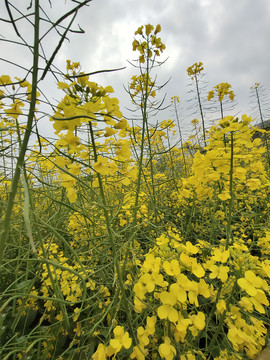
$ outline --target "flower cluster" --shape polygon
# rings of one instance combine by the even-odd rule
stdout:
[[[228,95],[231,101],[233,101],[235,96],[233,91],[229,89],[231,88],[231,86],[230,84],[226,82],[227,83],[221,83],[215,86],[214,89],[215,90],[209,91],[208,96],[208,101],[209,101],[214,97],[215,93],[217,94],[218,98],[219,101],[222,102],[224,98],[224,96]]]
[[[139,62],[141,63],[145,63],[145,59],[147,58],[151,59],[154,55],[156,56],[160,56],[160,52],[162,52],[166,48],[164,44],[159,37],[155,36],[161,31],[161,26],[159,25],[156,26],[155,31],[153,25],[148,24],[148,25],[141,26],[135,31],[135,35],[141,35],[142,39],[143,40],[139,40],[135,39],[132,44],[133,48],[133,52],[134,51],[138,50],[140,53]]]
[[[77,181],[77,177],[85,171],[89,174],[92,170],[101,175],[115,175],[119,167],[119,162],[126,161],[131,157],[130,146],[130,141],[123,139],[116,140],[116,136],[124,138],[127,125],[127,121],[123,118],[119,107],[119,103],[118,99],[109,97],[113,90],[111,86],[103,87],[93,82],[89,81],[89,76],[79,71],[80,63],[71,63],[68,59],[67,64],[67,70],[71,71],[71,75],[67,75],[68,78],[75,77],[75,80],[69,84],[65,82],[59,82],[58,85],[66,94],[62,101],[57,105],[55,114],[50,118],[54,122],[53,126],[59,136],[59,140],[55,144],[56,148],[62,150],[57,155],[54,162],[60,171],[58,176],[62,184],[66,189],[70,202],[75,202],[77,199],[77,192],[76,187]],[[110,140],[116,157],[111,162],[102,152],[98,153],[95,148],[99,144],[93,143],[89,148],[82,143],[82,139],[76,134],[86,126],[89,136],[94,142],[97,137],[104,137],[107,141],[104,149],[108,148]],[[73,157],[77,160],[81,158],[80,164],[70,159]],[[88,164],[83,166],[88,158]],[[102,124],[104,124],[104,128],[102,130]],[[89,132],[93,132],[91,136]]]
[[[128,332],[125,332],[123,327],[121,326],[116,326],[113,331],[114,335],[114,338],[110,340],[110,343],[108,347],[106,347],[102,344],[99,344],[97,349],[95,353],[93,354],[92,359],[95,360],[106,360],[108,355],[108,357],[112,357],[112,355],[114,360],[116,355],[124,348],[124,349],[128,349],[131,347],[132,341],[130,337],[129,336]]]
[[[204,69],[203,64],[202,62],[198,62],[200,63],[195,63],[191,66],[186,69],[187,72],[189,76],[191,76],[193,80],[193,75],[194,76],[196,76],[196,75],[201,73]]]
[[[132,80],[129,86],[130,91],[132,99],[133,98],[135,98],[137,94],[139,94],[143,92],[147,94],[147,96],[150,96],[154,98],[156,95],[156,91],[154,90],[155,82],[151,80],[150,76],[145,73],[142,74],[137,76],[137,75],[132,76],[131,80]]]

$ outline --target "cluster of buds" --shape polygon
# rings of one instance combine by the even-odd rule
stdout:
[[[189,76],[191,76],[193,80],[193,75],[194,76],[197,76],[195,75],[202,73],[200,72],[204,70],[203,63],[202,62],[196,63],[195,63],[191,66],[186,69],[187,72]]]
[[[180,101],[179,96],[172,96],[171,99],[171,103],[180,103]]]
[[[227,95],[228,95],[231,101],[233,101],[235,96],[233,91],[229,89],[231,88],[231,86],[230,84],[226,82],[227,83],[221,83],[215,86],[214,89],[215,90],[209,91],[208,96],[208,101],[210,101],[214,96],[215,92],[216,92],[218,96],[218,100],[221,102],[226,94]]]
[[[161,31],[161,27],[158,23],[154,31],[154,26],[150,24],[142,26],[141,26],[135,31],[135,35],[141,35],[143,40],[139,40],[135,39],[132,44],[133,48],[133,52],[134,51],[138,50],[140,52],[139,61],[140,63],[144,63],[146,58],[152,58],[154,53],[156,57],[157,56],[160,56],[160,52],[162,52],[165,48],[165,44],[161,41],[160,37],[155,36]]]
[[[129,86],[132,98],[134,98],[138,93],[145,92],[147,88],[147,95],[153,97],[153,99],[156,95],[156,92],[153,88],[155,84],[151,79],[149,75],[147,76],[148,75],[144,73],[140,75],[139,76],[135,75],[131,78],[132,81]]]
[[[256,82],[253,86],[250,87],[250,89],[255,89],[255,90],[259,88],[260,84],[261,83]]]

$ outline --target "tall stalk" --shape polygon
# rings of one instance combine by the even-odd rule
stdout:
[[[33,57],[32,80],[32,84],[30,105],[27,119],[27,123],[26,128],[21,146],[19,150],[19,153],[15,169],[13,178],[10,189],[9,194],[5,215],[2,225],[0,236],[0,263],[2,262],[6,243],[9,231],[9,229],[14,202],[17,191],[22,167],[23,167],[24,160],[30,136],[32,132],[32,127],[34,119],[35,110],[37,97],[36,98],[37,90],[38,77],[39,47],[39,29],[40,25],[39,6],[39,0],[35,0],[34,34]]]
[[[106,227],[109,239],[116,272],[118,279],[119,286],[122,295],[124,308],[127,316],[129,327],[130,333],[133,341],[136,345],[136,337],[133,328],[132,320],[131,316],[131,312],[126,294],[123,277],[118,256],[116,249],[115,241],[115,237],[112,230],[111,223],[111,219],[109,213],[106,199],[101,175],[98,172],[97,175],[102,202],[102,206],[105,219],[106,223]],[[98,156],[96,146],[93,129],[91,122],[89,122],[89,129],[94,157],[94,161],[97,162]]]
[[[232,236],[231,226],[232,220],[233,200],[233,178],[234,158],[234,138],[232,130],[230,134],[231,135],[231,139],[230,156],[230,164],[229,183],[229,195],[230,193],[229,206],[227,219],[226,234],[226,244],[225,249],[227,250],[229,246],[229,242]]]
[[[134,40],[133,45],[133,50],[139,50],[140,54],[138,67],[141,75],[137,77],[135,75],[135,83],[131,84],[129,91],[129,93],[132,99],[141,110],[142,125],[141,136],[141,142],[139,147],[138,166],[138,173],[136,185],[136,189],[134,209],[132,221],[131,232],[130,238],[135,239],[137,216],[139,208],[139,198],[142,181],[143,171],[143,166],[144,154],[147,141],[150,170],[151,184],[151,202],[153,205],[155,224],[157,224],[157,204],[154,174],[153,158],[154,154],[152,150],[151,139],[151,135],[149,129],[149,123],[148,119],[151,106],[156,110],[158,110],[159,106],[156,102],[154,107],[150,100],[150,96],[155,97],[153,87],[157,88],[156,83],[151,81],[150,73],[156,63],[156,57],[165,49],[165,45],[161,42],[160,38],[156,39],[156,34],[162,30],[158,24],[153,34],[154,27],[151,25],[146,25],[141,27],[134,33],[142,36],[142,41]],[[140,84],[141,90],[133,93],[130,91]],[[137,103],[134,101],[137,95]]]
[[[255,90],[256,98],[259,112],[262,128],[265,129],[265,124],[263,115],[262,110],[260,98],[258,90],[259,84],[255,84],[254,88]],[[269,149],[270,151],[269,144],[268,136],[265,134],[263,138],[263,140],[265,144],[267,151],[267,160],[269,168],[270,168],[270,154]]]
[[[142,136],[141,140],[139,157],[138,168],[138,174],[136,188],[135,202],[134,209],[132,224],[132,229],[134,229],[136,224],[138,210],[139,200],[139,195],[141,186],[143,167],[143,160],[145,145],[145,141],[147,126],[148,116],[147,112],[148,94],[148,89],[149,67],[149,59],[147,56],[146,62],[147,60],[146,67],[146,78],[145,91],[142,95],[143,107],[141,112],[142,116]]]
[[[204,147],[206,147],[206,134],[205,136],[206,131],[205,126],[205,122],[204,115],[202,107],[201,98],[200,94],[198,80],[197,75],[196,71],[194,76],[195,78],[196,89],[197,93],[198,102],[200,113],[202,124],[203,129],[203,133]]]
[[[206,135],[205,120],[204,115],[201,98],[201,94],[199,84],[199,80],[198,75],[204,70],[203,63],[201,62],[197,63],[195,63],[187,69],[187,72],[188,74],[191,78],[193,81],[195,78],[196,97],[198,101],[198,106],[199,108],[202,125],[203,131],[203,137],[204,147],[206,147]]]
[[[183,140],[182,133],[181,129],[179,116],[176,102],[180,102],[179,101],[178,97],[173,97],[172,100],[174,106],[174,110],[176,118],[180,140],[181,149],[184,165],[184,169],[185,177],[189,176],[188,175],[188,171],[187,167],[186,158],[184,152]]]

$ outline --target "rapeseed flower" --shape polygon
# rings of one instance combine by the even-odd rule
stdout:
[[[166,336],[164,339],[164,343],[160,344],[158,350],[161,357],[162,358],[166,360],[172,360],[176,354],[176,350],[174,346],[172,344],[171,346],[171,341],[169,337]]]
[[[173,307],[177,302],[177,298],[173,293],[164,291],[160,294],[160,300],[164,304],[157,309],[157,313],[161,320],[162,319],[168,319],[172,322],[176,322],[178,319],[178,311]]]
[[[110,344],[106,352],[108,356],[116,355],[122,348],[128,349],[129,348],[130,348],[132,341],[128,334],[129,333],[124,331],[124,327],[119,325],[115,327],[113,331],[114,335],[114,338],[110,340]]]

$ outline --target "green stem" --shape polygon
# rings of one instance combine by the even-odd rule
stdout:
[[[142,133],[142,137],[140,147],[140,154],[138,166],[138,176],[136,190],[135,205],[134,209],[132,229],[134,229],[134,228],[136,224],[138,208],[139,198],[140,189],[141,185],[142,171],[143,156],[144,152],[145,141],[145,137],[148,117],[147,116],[147,108],[148,92],[148,88],[149,66],[149,59],[147,56],[146,63],[147,61],[146,68],[146,78],[145,95],[142,96],[143,101],[142,118],[143,122]]]
[[[224,321],[227,313],[227,310],[224,310],[221,317],[219,321],[218,327],[215,330],[215,332],[211,340],[208,348],[211,349],[211,348],[215,343],[217,339],[217,338],[220,334],[220,331],[223,325],[224,325]],[[232,297],[235,295],[235,290],[237,283],[237,279],[236,279],[232,290],[230,295],[227,301],[226,302],[226,308],[228,309],[231,302]]]
[[[224,117],[224,114],[222,101],[220,101],[221,115],[221,119],[225,118]]]
[[[10,223],[11,219],[12,211],[18,187],[21,172],[21,168],[23,167],[24,160],[30,136],[32,132],[32,126],[34,118],[36,102],[38,75],[39,46],[39,24],[40,20],[39,13],[39,0],[35,0],[35,10],[34,33],[34,43],[33,60],[32,81],[31,98],[25,133],[19,153],[10,190],[5,216],[2,225],[0,236],[0,265],[3,259],[5,247],[8,236]]]
[[[258,90],[258,89],[259,88],[255,87],[256,96],[258,105],[259,112],[261,120],[263,130],[264,129],[265,129],[263,116],[261,106]],[[266,146],[267,152],[267,160],[269,168],[270,168],[270,152],[268,140],[268,135],[266,134],[265,133],[263,139]]]
[[[221,119],[225,118],[224,117],[224,114],[222,101],[220,101],[220,105],[221,115]],[[223,139],[224,147],[226,147],[226,137],[224,133],[223,135]]]
[[[234,141],[233,132],[231,132],[231,147],[230,166],[230,172],[229,176],[230,176],[229,182],[230,180],[229,187],[230,196],[229,203],[229,208],[227,220],[226,235],[226,250],[227,250],[229,246],[229,242],[232,236],[231,229],[232,214],[233,200],[233,168],[234,156],[233,158],[234,152]]]
[[[115,242],[111,226],[111,221],[107,206],[107,203],[104,191],[102,179],[101,175],[97,172],[97,177],[98,179],[100,192],[103,205],[103,210],[106,223],[106,226],[109,239],[112,252],[113,259],[115,264],[115,268],[118,279],[119,285],[122,295],[124,307],[127,317],[129,326],[129,330],[134,344],[138,343],[137,342],[133,327],[130,309],[129,307],[124,284],[123,277],[116,249]],[[98,158],[96,146],[94,136],[94,134],[91,122],[89,122],[89,127],[92,145],[94,157],[94,161],[97,162],[97,158]]]
[[[176,100],[174,100],[174,108],[177,122],[179,134],[180,136],[180,141],[182,154],[183,158],[185,174],[185,177],[188,177],[188,172],[187,168],[186,159],[184,152],[183,141],[182,133],[180,123],[178,112],[176,104]]]
[[[127,243],[125,256],[122,269],[123,269],[123,274],[125,274],[126,267],[129,253],[130,253],[130,248],[131,242],[134,249],[134,239],[137,231],[136,226],[137,216],[139,204],[139,196],[142,179],[143,171],[143,158],[145,143],[145,139],[147,128],[148,115],[147,113],[148,91],[148,80],[150,71],[149,66],[149,58],[147,55],[146,60],[146,76],[145,93],[142,92],[141,100],[142,99],[143,106],[141,110],[143,123],[142,128],[142,136],[140,146],[140,152],[138,160],[138,174],[136,186],[136,190],[134,209],[132,222],[130,232]],[[149,44],[149,38],[148,40],[148,46]]]
[[[198,101],[201,117],[203,129],[203,135],[204,143],[204,147],[206,147],[206,139],[205,132],[206,132],[205,128],[205,124],[203,112],[202,107],[200,96],[199,88],[198,83],[197,75],[195,72],[195,80],[197,93]]]
[[[151,178],[152,192],[151,201],[153,205],[154,214],[155,220],[155,224],[156,226],[158,222],[157,217],[157,212],[156,195],[155,182],[154,177],[153,160],[153,156],[151,146],[150,134],[149,129],[148,122],[146,125],[147,138],[148,142],[149,154],[150,168]]]

